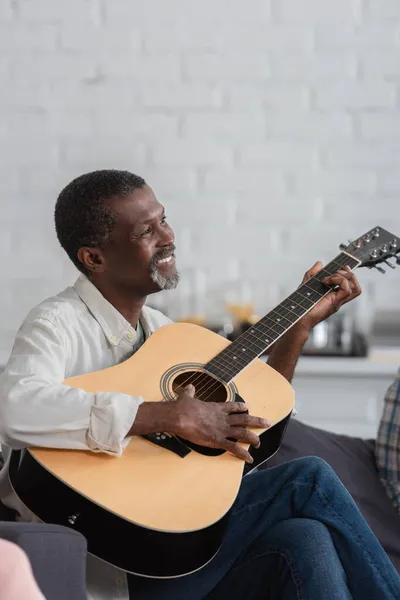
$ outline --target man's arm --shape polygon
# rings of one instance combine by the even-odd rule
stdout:
[[[8,445],[14,449],[32,446],[88,450],[120,455],[128,441],[126,437],[143,398],[106,392],[92,393],[62,384],[66,377],[66,366],[72,355],[69,340],[64,327],[56,318],[51,321],[43,317],[24,322],[17,335],[11,355],[4,371],[0,377],[0,442]]]
[[[277,371],[290,382],[292,381],[296,365],[304,345],[308,339],[308,333],[306,329],[302,327],[298,328],[295,326],[290,330],[275,343],[268,358],[268,365],[275,369]]]

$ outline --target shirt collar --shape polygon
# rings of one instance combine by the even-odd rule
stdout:
[[[97,321],[101,327],[107,339],[111,345],[117,346],[125,336],[130,337],[133,344],[136,338],[136,333],[134,329],[131,325],[115,307],[107,300],[90,280],[82,273],[74,283],[74,288],[80,298],[84,303]],[[154,328],[147,322],[145,311],[141,310],[140,318],[146,337],[152,333]]]

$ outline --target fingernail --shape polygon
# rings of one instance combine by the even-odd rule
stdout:
[[[271,423],[268,420],[264,419],[262,421],[263,426],[268,427],[270,427]]]

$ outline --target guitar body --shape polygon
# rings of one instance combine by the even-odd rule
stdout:
[[[17,472],[11,476],[14,489],[24,503],[43,521],[72,526],[87,537],[89,552],[126,571],[150,577],[175,577],[195,571],[211,560],[220,547],[230,510],[237,496],[246,465],[243,461],[225,452],[191,445],[165,435],[153,435],[150,439],[133,436],[121,457],[82,451],[31,448],[25,453]],[[201,372],[201,367],[230,343],[225,338],[197,325],[180,323],[167,325],[157,330],[131,358],[116,366],[66,380],[65,384],[92,392],[102,391],[119,392],[143,397],[149,402],[175,398],[174,387],[191,377],[201,399],[223,401],[246,401],[250,414],[266,418],[274,426],[261,432],[262,447],[252,453],[255,459],[254,467],[270,457],[278,450],[286,424],[294,404],[294,392],[287,380],[259,359],[254,360],[230,384],[223,384]],[[175,442],[177,446],[172,449],[162,446]],[[127,554],[125,545],[133,550]]]

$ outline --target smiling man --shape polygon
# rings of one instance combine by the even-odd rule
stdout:
[[[105,170],[84,174],[73,181],[60,193],[55,210],[56,232],[61,245],[81,273],[75,284],[31,310],[18,332],[10,358],[0,381],[0,438],[7,463],[0,477],[0,497],[3,503],[16,510],[23,519],[35,518],[14,494],[8,479],[9,450],[35,446],[86,450],[120,456],[132,436],[167,430],[197,444],[224,449],[250,463],[250,455],[239,442],[247,442],[258,448],[260,441],[254,429],[268,425],[256,415],[246,415],[247,406],[237,403],[234,411],[223,403],[199,401],[193,386],[188,386],[174,402],[146,402],[146,398],[107,392],[91,393],[62,384],[65,379],[118,364],[131,356],[155,330],[170,322],[166,316],[146,306],[147,296],[163,289],[175,289],[179,279],[175,262],[175,240],[162,206],[143,179],[126,171]],[[192,600],[298,598],[341,600],[394,600],[400,596],[400,580],[396,571],[338,478],[323,460],[311,457],[244,477],[221,550],[207,566],[191,575],[174,580],[152,580],[130,576],[89,556],[87,565],[88,599],[122,598]],[[361,293],[355,274],[343,269],[324,282],[336,288],[275,344],[268,363],[291,381],[296,361],[312,327]],[[305,277],[316,273],[322,266],[317,264]]]

